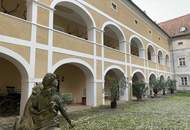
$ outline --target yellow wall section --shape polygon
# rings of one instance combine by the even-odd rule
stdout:
[[[94,63],[92,59],[89,59],[75,56],[65,54],[54,52],[53,55],[53,65],[54,65],[58,62],[62,60],[72,58],[76,58],[82,60],[86,62],[93,68],[93,63]]]
[[[55,47],[58,47],[70,50],[77,51],[90,54],[92,55],[93,53],[93,44],[88,42],[88,41],[80,39],[70,35],[64,33],[58,32],[54,32],[53,35],[53,42]]]
[[[96,55],[101,57],[102,55],[102,46],[100,45],[96,45]]]
[[[50,31],[46,28],[38,26],[37,29],[37,37],[36,35],[37,38],[36,39],[38,43],[45,44],[47,45],[48,43],[48,33],[49,35],[48,31]]]
[[[148,61],[148,65],[150,65],[148,67],[155,69],[156,69],[156,63],[152,62],[153,61]]]
[[[0,41],[0,46],[6,47],[7,48],[17,53],[21,56],[27,61],[30,62],[30,48],[28,47],[21,46],[7,43],[1,42]]]
[[[106,69],[113,65],[118,66],[121,68],[122,68],[123,71],[125,71],[125,66],[124,65],[109,63],[111,62],[104,62],[104,73]]]
[[[48,23],[49,19],[49,10],[48,10],[44,8],[38,7],[37,11],[38,10],[37,20],[38,24],[45,25],[43,26],[48,26],[49,22]]]
[[[37,0],[41,3],[42,3],[47,6],[50,6],[53,0]]]
[[[132,54],[131,59],[132,64],[136,64],[142,66],[144,66],[144,59],[140,58],[136,56],[133,56]]]
[[[40,49],[36,49],[36,56],[35,71],[35,77],[38,78],[43,78],[43,77],[47,72],[48,58],[48,52]]]
[[[108,47],[104,47],[104,54],[106,58],[112,59],[120,61],[124,61],[125,59],[125,54],[120,51],[116,50],[113,49]]]
[[[9,36],[22,39],[26,40],[30,40],[31,38],[31,24],[25,21],[9,16],[5,15],[1,13],[0,14],[0,34],[3,35]]]

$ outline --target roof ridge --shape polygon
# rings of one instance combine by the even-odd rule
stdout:
[[[179,19],[183,17],[187,17],[190,16],[190,13],[187,14],[174,18],[168,20],[158,23],[159,25],[162,24],[166,23]]]

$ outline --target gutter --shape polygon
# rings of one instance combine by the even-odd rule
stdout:
[[[177,82],[176,77],[175,67],[174,60],[174,56],[173,43],[171,38],[170,41],[172,49],[171,51],[172,57],[172,61],[173,59],[172,63],[174,76],[174,78]]]

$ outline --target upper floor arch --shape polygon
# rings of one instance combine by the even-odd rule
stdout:
[[[145,48],[142,40],[137,36],[133,35],[134,36],[131,36],[129,41],[130,45],[130,54],[133,55],[137,56],[141,58],[144,58],[145,54],[144,56],[144,48]]]
[[[108,21],[104,23],[101,29],[102,31],[103,29],[102,44],[104,44],[106,46],[111,47],[111,48],[119,50],[124,52],[126,47],[125,45],[126,39],[125,35],[122,29],[116,24],[110,21]]]
[[[81,4],[78,1],[74,0],[55,0],[51,3],[50,7],[54,9],[55,9],[53,15],[50,15],[50,19],[49,26],[55,29],[81,38],[91,41],[95,42],[96,40],[96,34],[95,36],[96,31],[93,29],[97,27],[96,26],[95,22],[92,16],[88,10]]]
[[[169,66],[170,58],[169,60],[169,56],[170,55],[166,54],[165,59],[165,63],[168,67]]]
[[[154,47],[150,44],[148,44],[147,49],[147,58],[148,60],[156,62],[156,52]]]
[[[164,63],[164,59],[163,52],[160,50],[158,50],[157,54],[158,58],[157,56],[158,60],[157,58],[159,64],[163,64]]]

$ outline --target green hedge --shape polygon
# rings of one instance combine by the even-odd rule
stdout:
[[[143,96],[147,90],[147,88],[145,84],[146,83],[141,82],[143,83],[133,83],[132,87],[133,89],[133,95],[138,99],[136,100],[141,100]]]
[[[63,95],[62,93],[62,97],[63,99],[65,104],[71,104],[73,102],[73,98],[72,93],[64,93]]]

